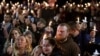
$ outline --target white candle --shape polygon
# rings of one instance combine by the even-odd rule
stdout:
[[[51,27],[52,23],[52,21],[49,22],[49,27]]]
[[[56,4],[56,9],[58,6],[58,4]]]
[[[99,5],[97,2],[96,6],[98,7]]]
[[[80,19],[81,18],[77,17],[77,21],[75,22],[80,23]]]
[[[5,21],[3,21],[2,24],[5,25]]]
[[[34,13],[33,9],[32,11],[31,9],[31,13]]]
[[[11,39],[11,47],[13,47],[13,39]]]
[[[83,22],[87,23],[87,17],[84,17]]]
[[[70,8],[71,7],[74,5],[70,4]]]
[[[66,5],[64,5],[63,7],[65,10],[66,6]]]
[[[27,32],[29,30],[29,26],[27,26],[26,29]]]
[[[11,11],[7,10],[6,13],[9,13]]]
[[[47,35],[45,33],[43,36],[43,40],[47,38]]]
[[[96,31],[97,31],[96,26],[97,25],[94,25],[93,30]]]
[[[80,7],[80,4],[78,4],[77,7]]]

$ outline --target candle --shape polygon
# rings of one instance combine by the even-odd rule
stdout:
[[[45,33],[43,36],[43,40],[47,38],[47,35]]]
[[[22,14],[26,13],[26,10],[23,10]]]
[[[97,31],[96,26],[97,25],[94,25],[93,30],[93,31]]]
[[[78,7],[80,7],[79,3],[77,6]]]
[[[5,25],[5,21],[3,21],[2,24]]]
[[[56,4],[56,8],[58,8],[58,4]]]
[[[49,22],[49,27],[51,27],[52,23],[52,21]]]
[[[71,7],[74,5],[70,4],[70,8]]]
[[[96,6],[98,7],[99,5],[97,2]]]
[[[6,13],[9,13],[11,11],[7,10],[6,9]]]
[[[29,26],[26,26],[26,31],[30,30],[29,29]]]
[[[87,23],[87,17],[84,17],[83,22]]]
[[[91,5],[91,3],[87,3],[87,6],[90,7]]]
[[[81,18],[77,17],[77,21],[75,22],[80,23],[80,19]]]
[[[63,7],[65,10],[66,6],[66,5],[64,5]]]
[[[11,39],[11,47],[13,47],[13,39]]]
[[[33,9],[32,11],[31,9],[31,13],[34,13]]]
[[[32,0],[32,3],[34,3],[34,0]]]

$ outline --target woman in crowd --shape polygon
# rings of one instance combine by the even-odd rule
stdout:
[[[21,31],[17,28],[12,28],[10,32],[9,37],[6,41],[4,46],[4,50],[3,50],[5,54],[6,52],[8,47],[11,46],[11,41],[14,43],[15,43],[15,41],[18,37],[19,36],[21,35]],[[11,40],[11,39],[12,39],[13,40]]]
[[[30,54],[32,50],[32,49],[29,38],[25,37],[24,35],[20,35],[16,40],[15,45],[12,46],[14,47],[9,46],[11,47],[7,50],[10,50],[10,52],[8,52],[4,55],[8,56],[12,56],[10,55],[15,56],[30,56]]]
[[[33,56],[37,55],[37,56],[61,56],[63,54],[60,52],[60,49],[56,46],[56,43],[54,39],[51,38],[45,38],[45,39],[42,39],[42,41],[41,41],[42,43],[40,44],[40,47],[38,46],[34,49],[34,53],[33,53],[34,55]],[[37,51],[37,50],[39,50]],[[37,53],[39,53],[37,54]],[[38,48],[37,47],[38,47]],[[36,49],[37,48],[37,49]]]
[[[28,38],[29,38],[31,44],[33,48],[36,46],[36,41],[34,33],[33,35],[31,31],[27,31],[23,34]]]

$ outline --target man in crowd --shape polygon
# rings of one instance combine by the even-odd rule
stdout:
[[[80,50],[78,46],[73,40],[70,36],[69,33],[69,27],[66,23],[62,23],[58,25],[56,34],[55,39],[57,42],[58,47],[61,48],[63,55],[64,56],[76,56],[80,55]]]

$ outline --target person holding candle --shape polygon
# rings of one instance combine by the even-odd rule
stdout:
[[[56,36],[55,34],[55,39],[57,42],[58,47],[60,47],[62,52],[63,52],[63,55],[61,56],[76,56],[80,55],[80,50],[77,44],[73,41],[72,37],[70,37],[69,33],[70,35],[69,29],[69,25],[66,24],[66,23],[62,23],[57,26]]]
[[[14,44],[13,43],[15,43],[15,41],[18,37],[19,36],[21,35],[21,31],[17,28],[12,28],[9,34],[9,38],[7,38],[7,39],[4,46],[3,53],[6,53],[8,51],[10,52],[11,51],[7,49],[11,48],[9,47]],[[11,45],[11,38],[12,39],[13,39],[12,43]]]
[[[11,51],[11,53],[4,54],[6,55],[9,56],[7,55],[14,56],[30,56],[30,54],[32,50],[32,48],[30,44],[29,38],[25,37],[24,35],[20,35],[16,40],[14,47],[10,49]]]
[[[39,56],[62,56],[62,53],[58,47],[57,48],[56,41],[52,38],[46,37],[48,38],[42,39],[42,40],[41,44],[42,45],[36,46],[40,48],[36,48],[34,50],[34,55],[33,56],[37,55],[36,54]],[[40,46],[41,47],[39,47],[39,46]],[[38,50],[38,51],[37,52],[37,50]],[[37,53],[38,53],[39,54],[37,54]]]

